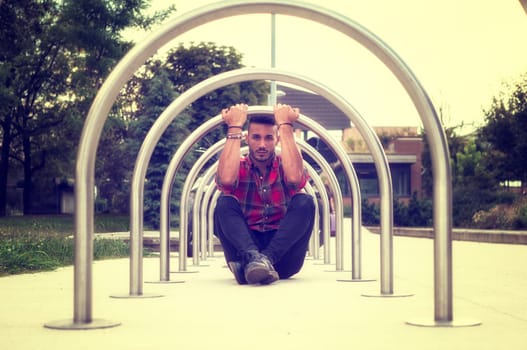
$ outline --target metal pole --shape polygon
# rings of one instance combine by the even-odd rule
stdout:
[[[276,67],[276,17],[275,13],[272,13],[271,16],[271,67],[274,68]],[[271,81],[270,94],[270,101],[269,105],[273,106],[277,103],[276,81],[272,80],[274,81]]]

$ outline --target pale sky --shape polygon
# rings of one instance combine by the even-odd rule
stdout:
[[[392,48],[410,68],[431,98],[437,111],[442,108],[446,126],[468,124],[466,132],[483,123],[484,117],[482,110],[488,108],[494,96],[504,90],[502,82],[509,82],[527,71],[527,15],[518,0],[451,0],[433,1],[411,0],[324,0],[303,0],[322,6],[346,16],[368,29]],[[374,56],[352,39],[330,28],[314,22],[294,17],[277,15],[276,20],[276,68],[309,77],[329,87],[348,100],[372,126],[421,126],[421,121],[405,91],[390,71]],[[243,56],[243,64],[249,67],[271,68],[271,14],[238,16],[210,22],[181,35],[171,47],[179,43],[211,41],[221,45],[234,46]],[[163,8],[174,2],[177,10],[171,19],[202,6],[217,2],[209,0],[152,0],[153,8]],[[141,41],[146,34],[135,33],[134,38]]]

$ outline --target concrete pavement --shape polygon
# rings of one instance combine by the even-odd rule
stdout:
[[[144,294],[163,294],[158,298],[130,299],[113,299],[109,295],[128,294],[129,268],[128,259],[94,262],[93,317],[123,323],[115,328],[78,331],[51,330],[42,325],[55,320],[71,320],[73,316],[73,267],[66,267],[55,271],[0,278],[0,343],[3,349],[159,349],[163,348],[178,349],[421,349],[527,349],[527,246],[453,241],[454,299],[454,321],[474,320],[483,322],[480,326],[452,328],[411,326],[405,322],[419,320],[432,321],[434,316],[433,285],[433,240],[420,238],[394,237],[394,294],[415,294],[409,297],[366,297],[362,294],[379,293],[379,236],[365,231],[363,235],[363,277],[376,277],[376,282],[338,282],[337,279],[351,279],[351,272],[335,272],[335,267],[308,258],[303,269],[295,278],[266,286],[240,286],[235,283],[220,253],[202,263],[207,266],[194,267],[189,259],[189,269],[197,273],[173,273],[170,278],[185,282],[166,284],[144,283]],[[144,263],[144,281],[159,281],[159,258],[145,258]],[[171,261],[173,271],[177,269],[177,255]],[[351,259],[347,259],[344,266],[349,269]]]

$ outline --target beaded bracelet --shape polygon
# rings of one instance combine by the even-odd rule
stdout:
[[[228,129],[234,128],[243,129],[241,126],[228,126]]]
[[[238,133],[234,134],[227,134],[226,138],[229,139],[236,139],[241,140],[243,138],[242,133]]]

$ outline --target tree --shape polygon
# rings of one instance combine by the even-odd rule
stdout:
[[[482,156],[480,147],[473,137],[469,136],[460,136],[457,131],[464,125],[457,125],[459,126],[446,127],[445,131],[450,157],[452,173],[453,215],[453,222],[455,226],[462,227],[470,226],[472,222],[472,217],[475,212],[486,209],[491,205],[495,198],[494,192],[495,186],[491,176],[484,171]],[[423,164],[423,175],[422,179],[423,187],[423,191],[427,197],[431,197],[433,192],[433,177],[431,165],[430,146],[426,137],[424,137],[424,144],[422,160]],[[443,121],[444,116],[441,109],[440,117]]]
[[[422,166],[423,167],[422,176],[422,182],[423,192],[426,197],[431,197],[433,193],[433,179],[432,164],[430,150],[430,146],[424,129],[422,133],[423,141]],[[457,160],[456,156],[463,148],[465,144],[465,139],[457,134],[456,130],[462,127],[462,125],[458,125],[460,126],[448,127],[444,129],[446,135],[448,148],[450,153],[452,170],[455,172]],[[452,179],[455,180],[455,173]]]
[[[144,196],[144,202],[145,222],[155,228],[159,228],[159,216],[161,191],[164,177],[172,156],[189,133],[190,117],[186,114],[179,115],[164,133],[157,144],[151,157],[146,177]],[[156,120],[163,111],[177,96],[166,70],[160,69],[150,78],[142,81],[138,103],[137,117],[131,122],[129,130],[128,151],[132,154],[137,154],[146,135]]]
[[[162,112],[177,96],[198,83],[216,74],[242,67],[241,60],[242,56],[232,47],[217,46],[213,43],[200,43],[186,47],[182,44],[167,54],[166,58],[160,58],[149,61],[141,74],[137,75],[129,89],[138,92],[138,103],[131,117],[129,148],[133,154],[137,152],[147,132]],[[148,169],[145,187],[145,224],[157,228],[159,224],[159,202],[163,179],[170,160],[180,145],[190,132],[207,120],[220,113],[222,108],[236,103],[261,104],[267,100],[268,87],[266,83],[258,81],[230,85],[216,90],[195,101],[177,118],[165,133],[154,151]],[[184,180],[198,154],[199,148],[207,148],[222,137],[224,131],[218,130],[206,136],[195,145],[178,171],[173,190],[174,197],[179,198]],[[179,204],[176,200],[171,207],[173,212],[179,213]]]
[[[231,70],[242,68],[242,55],[232,47],[220,46],[210,42],[206,43],[202,42],[197,44],[192,44],[188,47],[182,44],[167,54],[166,62],[163,67],[169,72],[169,77],[178,93],[182,93],[198,83],[212,76]],[[262,81],[249,81],[222,87],[202,97],[193,103],[190,112],[192,119],[189,128],[194,129],[210,118],[220,113],[223,107],[242,102],[252,105],[266,103],[267,95],[269,88],[268,84]],[[209,145],[217,140],[219,133],[213,133],[204,139],[204,144]]]
[[[0,157],[0,216],[6,215],[6,204],[7,184],[11,168],[18,162],[23,173],[24,213],[32,213],[34,179],[36,172],[43,168],[53,155],[48,151],[55,146],[54,136],[58,136],[62,131],[55,132],[69,119],[73,119],[74,123],[65,123],[76,136],[61,140],[64,149],[75,149],[73,140],[78,140],[80,120],[86,114],[93,96],[112,67],[130,46],[121,36],[122,30],[132,26],[147,26],[169,13],[171,9],[148,18],[140,13],[147,7],[147,0],[66,0],[62,1],[44,0],[5,0],[0,3],[0,34],[2,38],[0,45],[0,92],[1,104],[0,115],[2,151]]]
[[[512,181],[521,181],[522,190],[527,182],[527,74],[524,74],[510,89],[511,91],[509,97],[504,94],[494,99],[490,108],[485,112],[486,124],[479,131],[479,136],[484,147],[486,169],[501,182]]]
[[[454,198],[453,205],[453,219],[456,226],[468,227],[472,226],[473,217],[476,212],[489,209],[496,200],[497,181],[491,174],[486,171],[484,164],[483,153],[479,144],[478,140],[473,137],[465,137],[465,144],[462,150],[458,151],[455,155],[456,160],[455,165],[453,183],[453,194]]]
[[[66,58],[60,50],[60,40],[55,28],[59,10],[54,1],[11,1],[7,0],[0,3],[0,30],[2,37],[0,53],[1,98],[2,150],[0,160],[0,217],[6,214],[6,192],[11,160],[17,160],[22,164],[24,173],[24,207],[29,211],[31,207],[31,177],[34,171],[43,164],[45,153],[30,152],[35,145],[34,138],[42,135],[44,131],[60,122],[63,115],[60,111],[64,104],[57,97],[65,93],[66,86],[57,82],[65,80]],[[36,166],[33,160],[34,156],[41,158]]]

